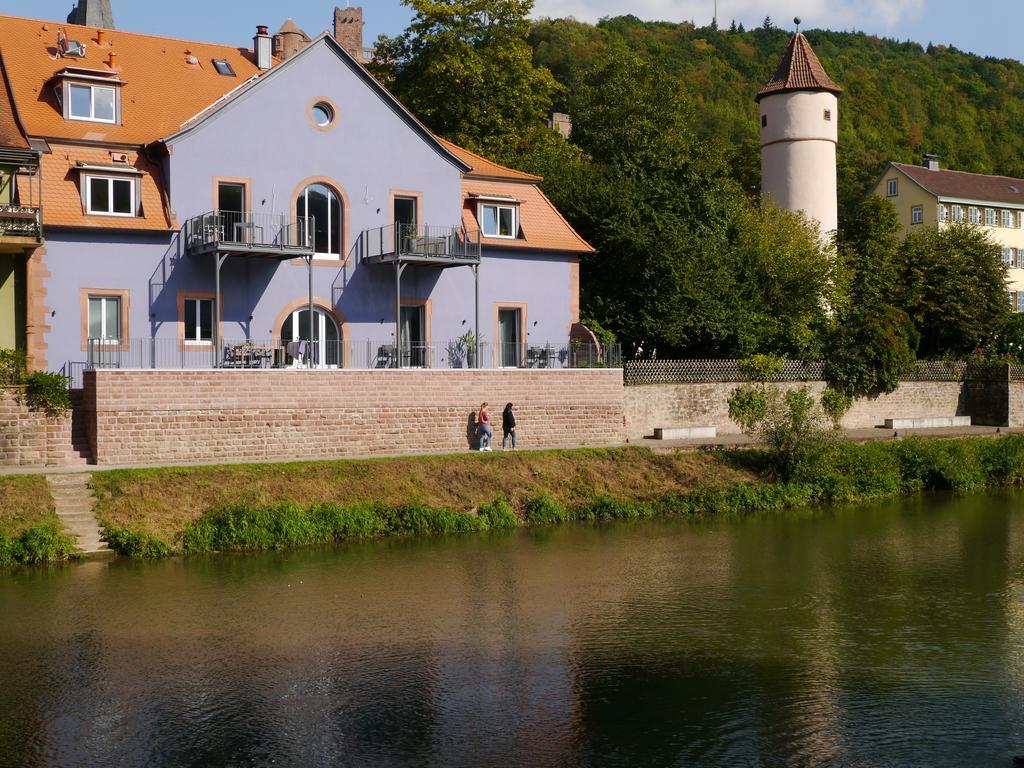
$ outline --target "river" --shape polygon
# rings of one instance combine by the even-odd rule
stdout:
[[[0,576],[0,765],[38,766],[247,765],[308,766],[775,766],[1006,766],[1024,747],[1024,495],[932,498],[763,518],[586,525],[447,539],[393,540],[293,552],[25,569]]]

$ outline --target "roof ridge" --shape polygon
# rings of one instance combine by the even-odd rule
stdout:
[[[989,174],[959,170],[947,168],[942,168],[931,170],[926,167],[911,163],[894,162],[893,165],[902,168],[910,168],[931,173],[948,173],[973,176],[995,179],[1005,179],[1011,181],[1015,181],[1024,183],[1024,179],[1017,177],[1008,176],[1001,174]]]
[[[127,35],[135,37],[141,37],[172,42],[195,44],[241,51],[252,52],[252,49],[241,46],[171,37],[149,33],[129,31],[124,29],[110,29],[102,28],[112,33],[115,39],[123,35]],[[68,22],[17,16],[9,14],[0,14],[0,19],[14,19],[21,22],[37,22],[44,25],[53,25],[66,28],[70,27],[83,30],[101,29],[95,27],[73,24]]]

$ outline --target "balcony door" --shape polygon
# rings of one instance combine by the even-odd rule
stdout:
[[[521,360],[521,350],[520,327],[521,309],[498,309],[499,341],[499,367],[519,367]]]
[[[323,368],[338,368],[341,363],[341,339],[337,324],[327,312],[314,307],[313,316],[312,336],[310,335],[309,308],[304,308],[294,311],[285,318],[280,333],[281,344],[288,350],[289,342],[313,339],[310,348],[308,358],[312,367]],[[293,359],[290,351],[287,363],[292,363]]]
[[[427,350],[424,332],[425,325],[424,318],[424,307],[420,305],[402,306],[400,316],[400,359],[402,367],[427,367]]]
[[[219,238],[228,242],[244,242],[246,233],[244,213],[245,209],[245,185],[239,183],[219,182],[217,208],[220,213],[220,226],[222,230]]]

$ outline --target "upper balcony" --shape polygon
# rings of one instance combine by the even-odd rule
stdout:
[[[480,264],[481,254],[480,231],[469,231],[463,226],[440,226],[396,224],[363,231],[360,243],[360,256],[362,261],[368,263],[409,263],[443,267]]]
[[[39,155],[33,151],[25,149],[0,148],[0,252],[11,253],[34,248],[42,244],[41,179]]]
[[[186,222],[184,232],[186,253],[197,255],[213,253],[260,256],[278,258],[309,257],[314,253],[313,235],[314,231],[314,217],[290,217],[285,214],[246,213],[214,210],[192,218]]]

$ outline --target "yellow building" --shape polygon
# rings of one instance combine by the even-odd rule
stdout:
[[[936,227],[952,222],[968,222],[984,228],[994,242],[1001,246],[1003,261],[1009,266],[1008,279],[1011,307],[1018,312],[1024,312],[1024,179],[942,170],[936,160],[928,159],[925,165],[919,166],[890,162],[871,193],[888,199],[896,209],[905,232],[910,232],[916,227]]]

